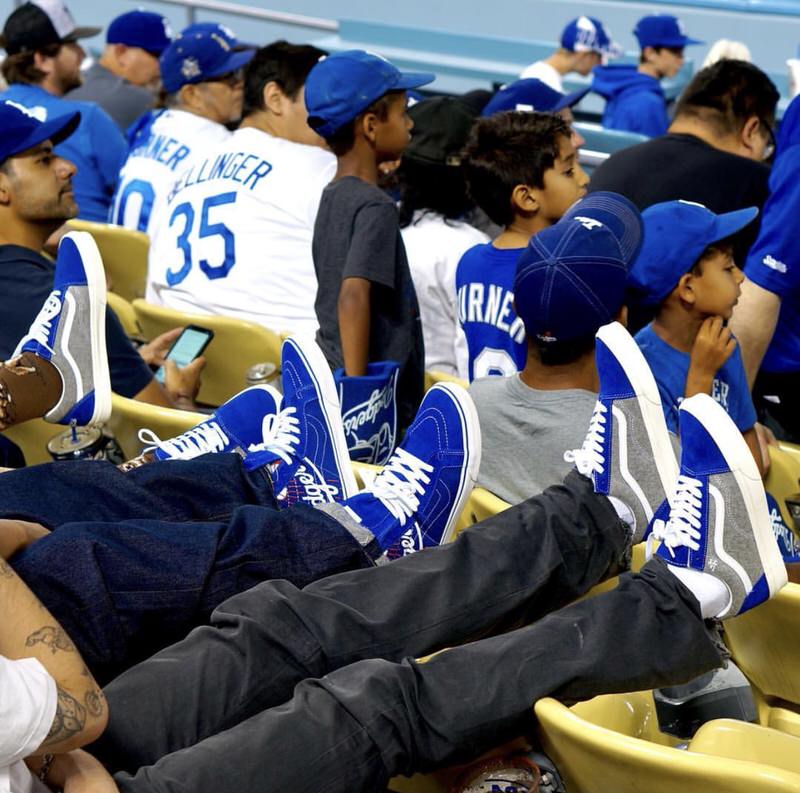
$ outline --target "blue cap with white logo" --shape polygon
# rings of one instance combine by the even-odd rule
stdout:
[[[753,221],[758,215],[758,207],[750,207],[722,214],[716,214],[702,204],[679,200],[659,203],[649,207],[641,214],[644,225],[644,238],[642,248],[631,270],[629,278],[629,286],[639,302],[643,305],[655,306],[662,302],[677,285],[680,278],[692,268],[706,248],[737,233]]]
[[[595,52],[608,57],[614,57],[621,54],[621,48],[613,42],[608,31],[599,19],[586,16],[580,16],[567,24],[562,32],[560,43],[562,48],[572,52]]]
[[[0,162],[34,147],[49,139],[55,145],[73,133],[80,121],[80,112],[74,112],[55,116],[45,121],[40,120],[35,113],[13,100],[0,100],[0,128],[4,129],[0,141]]]
[[[117,16],[110,24],[107,30],[106,41],[110,44],[121,44],[131,47],[137,47],[158,56],[165,50],[172,40],[172,34],[167,19],[159,14],[142,10],[135,10]]]
[[[403,73],[388,61],[380,56],[361,50],[348,50],[324,57],[313,67],[305,82],[305,101],[309,117],[308,124],[324,137],[328,137],[349,122],[353,120],[379,98],[391,91],[402,91],[420,87],[433,81],[436,75],[429,73]]]
[[[572,107],[580,101],[589,91],[589,87],[566,95],[552,88],[542,81],[535,78],[521,79],[502,87],[490,100],[481,112],[482,117],[487,117],[499,112],[512,110],[534,112],[557,112],[566,107]]]
[[[221,32],[214,26],[203,27],[191,26],[170,44],[160,57],[160,69],[164,88],[169,94],[177,91],[184,85],[208,81],[236,71],[246,65],[255,54],[254,50],[236,50],[236,40]]]
[[[639,211],[629,200],[615,193],[597,191],[576,202],[557,223],[533,236],[518,260],[514,289],[514,298],[517,314],[523,321],[527,334],[545,343],[571,340],[594,333],[603,325],[613,320],[623,305],[628,271],[639,250],[642,237],[642,221]]]
[[[656,47],[682,48],[686,46],[703,44],[703,41],[691,38],[686,35],[682,22],[676,16],[665,14],[645,16],[639,20],[633,32],[642,49],[647,46]]]

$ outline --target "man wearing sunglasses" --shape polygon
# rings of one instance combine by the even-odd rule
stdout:
[[[143,116],[136,129],[130,130],[131,150],[122,168],[110,215],[111,222],[151,234],[153,219],[165,211],[166,198],[178,174],[189,166],[200,152],[227,139],[230,134],[225,125],[239,120],[242,110],[243,88],[242,68],[253,56],[253,50],[241,50],[233,33],[225,26],[214,23],[199,23],[186,28],[165,50],[159,59],[166,108]]]
[[[172,40],[168,22],[161,14],[139,10],[135,10],[120,15],[111,22],[106,33],[106,46],[100,58],[84,72],[82,85],[69,92],[69,98],[97,103],[109,114],[123,132],[141,115],[154,106],[159,82],[159,57]]]
[[[672,15],[660,14],[641,18],[633,31],[641,48],[639,65],[611,65],[595,69],[592,88],[608,100],[602,122],[605,128],[641,133],[652,137],[664,134],[669,126],[665,98],[660,82],[664,78],[674,77],[684,64],[684,48],[689,45],[695,45],[704,43],[686,36],[680,21]]]

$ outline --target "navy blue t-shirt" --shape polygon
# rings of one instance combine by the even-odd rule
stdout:
[[[513,306],[513,289],[518,259],[524,248],[500,249],[488,243],[474,246],[464,253],[457,267],[456,282],[460,323],[467,339],[469,376],[470,381],[492,375],[509,376],[524,368],[527,355],[525,329]]]
[[[686,380],[690,363],[690,355],[674,348],[661,339],[652,329],[652,325],[648,325],[636,334],[635,339],[650,367],[658,386],[668,429],[677,434],[678,426],[679,407],[684,397]],[[742,432],[750,430],[756,422],[756,416],[738,344],[733,353],[718,371],[713,381],[711,395],[726,411]]]
[[[6,360],[12,355],[18,343],[27,333],[30,326],[52,290],[55,267],[53,263],[31,249],[14,245],[0,245],[0,360]],[[114,392],[126,397],[133,397],[149,384],[153,377],[152,373],[126,336],[115,314],[109,308],[107,312],[106,337],[112,388]]]

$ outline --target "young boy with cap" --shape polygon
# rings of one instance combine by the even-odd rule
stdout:
[[[595,361],[595,335],[600,327],[614,320],[625,321],[623,303],[628,269],[639,248],[641,221],[638,210],[625,198],[613,193],[596,192],[575,203],[558,223],[532,237],[518,261],[514,285],[514,304],[527,336],[527,357],[521,373],[507,377],[489,377],[473,382],[469,390],[478,412],[483,444],[478,483],[513,505],[561,481],[572,465],[564,459],[563,450],[580,447],[583,437],[579,428],[589,421],[597,399],[598,377]]]
[[[105,110],[123,132],[142,114],[154,105],[159,81],[159,57],[169,44],[172,37],[167,19],[157,13],[141,10],[134,10],[117,16],[110,24],[106,33],[106,45],[100,58],[84,71],[82,85],[68,92],[68,98],[96,103]]]
[[[332,368],[343,368],[345,378],[365,377],[369,363],[393,361],[400,365],[397,383],[397,424],[402,430],[410,424],[423,394],[424,352],[418,305],[399,228],[397,211],[393,200],[377,187],[380,163],[399,159],[409,143],[412,124],[406,112],[406,91],[433,82],[433,74],[403,74],[383,58],[360,50],[349,50],[325,57],[310,71],[304,88],[309,125],[320,134],[337,157],[337,170],[333,181],[323,192],[315,224],[312,251],[319,285],[315,306],[320,327],[316,338]]]
[[[718,215],[698,203],[682,201],[671,201],[654,205],[643,212],[644,238],[642,249],[629,274],[629,293],[631,301],[657,310],[654,320],[639,332],[635,338],[656,377],[668,428],[677,434],[679,409],[682,400],[699,393],[709,394],[726,410],[742,433],[760,468],[761,458],[755,431],[756,416],[738,345],[727,326],[740,293],[744,276],[734,262],[732,237],[757,218],[758,210],[752,207]]]
[[[66,6],[58,0],[38,0],[21,4],[9,16],[4,25],[0,42],[8,54],[2,63],[2,73],[9,87],[0,95],[0,99],[12,101],[38,120],[45,121],[54,116],[80,112],[80,121],[77,130],[57,147],[57,154],[75,164],[74,192],[80,219],[103,222],[108,220],[108,209],[127,150],[125,140],[116,125],[103,109],[92,103],[66,100],[64,94],[81,83],[80,65],[86,55],[78,40],[99,34],[100,28],[77,26]]]
[[[524,326],[514,310],[513,282],[519,256],[533,235],[557,222],[575,201],[585,195],[588,178],[579,165],[570,127],[558,116],[546,113],[504,112],[477,121],[464,154],[464,167],[470,193],[477,204],[503,231],[490,243],[475,246],[466,252],[459,263],[456,276],[460,322],[467,339],[470,381],[488,375],[512,375],[524,367],[527,355]]]
[[[686,36],[681,21],[667,13],[642,17],[633,30],[641,49],[639,66],[622,64],[599,67],[594,72],[592,89],[608,100],[601,124],[607,128],[639,133],[653,137],[666,133],[669,124],[664,93],[660,84],[661,79],[675,76],[684,63],[684,47],[704,43]]]
[[[562,31],[559,48],[547,58],[536,62],[527,67],[520,75],[520,79],[537,78],[553,89],[563,93],[562,76],[573,72],[585,76],[590,74],[594,68],[619,52],[619,48],[611,41],[611,37],[601,21],[592,17],[582,16],[570,21]]]
[[[254,50],[237,51],[237,41],[230,30],[221,25],[204,23],[186,29],[161,53],[160,64],[163,88],[166,93],[166,109],[149,114],[133,135],[130,152],[121,170],[110,216],[111,222],[154,235],[157,224],[174,225],[178,218],[164,217],[167,197],[178,176],[206,149],[227,139],[231,134],[224,125],[241,117],[243,89],[242,68],[253,58]],[[183,234],[186,240],[193,231],[187,218]],[[167,265],[171,270],[180,271],[182,261]]]

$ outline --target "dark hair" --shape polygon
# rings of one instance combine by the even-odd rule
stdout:
[[[774,84],[766,74],[753,64],[737,60],[721,60],[699,71],[684,90],[678,101],[675,116],[694,117],[710,125],[717,134],[726,135],[739,132],[748,119],[754,116],[771,126],[774,122],[779,93]]]
[[[461,217],[474,206],[467,192],[463,171],[460,167],[441,164],[434,164],[403,158],[397,172],[400,189],[399,219],[401,228],[410,225],[417,210],[430,210],[439,214],[450,220],[455,220]]]
[[[294,100],[303,86],[309,73],[313,67],[326,52],[314,46],[290,44],[284,40],[279,40],[259,49],[246,67],[244,74],[243,116],[264,109],[263,96],[264,87],[270,82],[275,82],[289,99]]]
[[[382,121],[387,120],[390,104],[395,97],[404,91],[390,91],[376,100],[350,122],[345,124],[325,139],[332,152],[338,157],[347,153],[353,146],[355,142],[355,133],[356,125],[365,114],[373,113]],[[314,128],[314,119],[309,118],[309,125]],[[325,123],[321,119],[320,124]]]
[[[571,138],[571,131],[567,123],[557,115],[546,113],[507,111],[480,119],[473,128],[468,142],[462,154],[463,166],[469,193],[475,202],[495,223],[506,227],[513,219],[511,198],[516,185],[525,184],[540,188],[544,187],[544,173],[552,167],[559,154],[559,138]]]
[[[3,61],[0,69],[7,84],[39,84],[47,75],[35,66],[35,51],[26,51],[7,56]],[[41,47],[37,52],[46,57],[53,57],[57,56],[62,46],[59,42]]]
[[[596,333],[592,332],[569,340],[547,342],[529,334],[530,348],[543,366],[557,366],[571,364],[594,350]]]
[[[732,255],[735,248],[735,237],[731,236],[715,242],[706,247],[701,253],[688,271],[693,275],[702,276],[703,272],[703,262],[707,259],[720,253]]]

